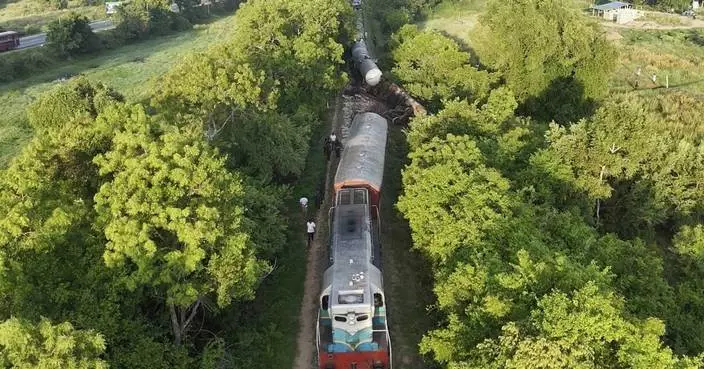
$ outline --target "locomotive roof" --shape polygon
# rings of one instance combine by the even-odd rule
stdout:
[[[350,135],[344,144],[344,150],[335,177],[335,188],[353,185],[368,185],[378,192],[381,189],[383,174],[387,133],[387,120],[376,113],[367,112],[358,114],[354,118],[350,130]]]
[[[14,31],[3,31],[5,32],[0,32],[0,38],[1,36],[14,35],[19,33],[15,31]]]
[[[332,267],[332,297],[332,305],[356,305],[363,304],[367,305],[371,304],[370,283],[380,284],[373,278],[378,278],[378,273],[370,272],[371,262],[371,241],[370,226],[368,214],[368,204],[355,204],[353,205],[340,205],[335,208],[335,225],[333,230],[332,249],[334,263]],[[345,303],[340,300],[340,294],[350,293],[362,297],[362,301],[357,301]]]

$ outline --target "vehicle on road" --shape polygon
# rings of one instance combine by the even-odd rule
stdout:
[[[0,32],[0,52],[10,50],[17,48],[20,44],[20,33],[13,31],[7,31],[3,32]]]

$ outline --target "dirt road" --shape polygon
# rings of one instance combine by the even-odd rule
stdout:
[[[301,305],[299,320],[299,329],[297,337],[297,352],[293,369],[311,369],[316,368],[316,330],[318,306],[318,301],[321,285],[321,280],[325,267],[328,252],[327,248],[328,230],[328,216],[327,211],[331,205],[331,188],[337,161],[332,157],[327,165],[325,187],[325,198],[314,218],[317,226],[315,240],[308,249],[308,253],[303,298]],[[330,117],[333,127],[339,130],[341,119],[341,97],[337,95]]]

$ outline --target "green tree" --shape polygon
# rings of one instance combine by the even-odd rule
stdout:
[[[541,297],[527,324],[506,324],[501,336],[478,345],[476,351],[471,353],[468,360],[457,365],[456,368],[470,368],[474,367],[523,369],[534,368],[663,368],[697,367],[686,360],[680,361],[669,348],[663,347],[660,339],[665,329],[664,324],[656,318],[633,322],[627,319],[623,311],[623,301],[611,293],[602,291],[590,283],[570,296],[560,291]]]
[[[693,226],[684,225],[675,236],[674,241],[674,245],[675,249],[679,254],[691,256],[692,257],[704,261],[704,225],[700,224]]]
[[[674,216],[687,216],[697,211],[704,198],[700,187],[704,164],[704,156],[701,145],[690,139],[683,140],[662,129],[664,123],[661,118],[645,110],[635,102],[617,101],[605,104],[593,117],[568,127],[553,125],[547,135],[550,147],[537,153],[532,159],[533,178],[543,177],[538,182],[552,181],[555,185],[548,187],[553,195],[546,194],[545,198],[552,197],[556,192],[569,205],[568,197],[586,195],[594,205],[593,214],[598,222],[602,218],[607,229],[631,236],[645,225],[660,224]]]
[[[132,41],[145,38],[151,35],[163,35],[178,30],[191,29],[191,24],[179,14],[171,12],[170,8],[171,2],[166,0],[135,0],[126,3],[117,8],[117,12],[115,18],[116,28],[119,35],[127,41]],[[186,5],[187,2],[181,5]]]
[[[66,56],[92,52],[100,49],[102,46],[101,42],[91,29],[89,19],[72,11],[68,16],[60,18],[48,24],[47,38],[47,42],[53,50],[61,56]]]
[[[562,123],[583,115],[591,109],[591,100],[603,96],[607,89],[607,81],[615,64],[615,49],[602,35],[596,24],[592,23],[562,2],[555,0],[511,0],[490,2],[481,18],[476,47],[483,63],[501,72],[511,90],[515,92],[520,102],[526,102],[527,111],[547,121],[555,119]]]
[[[54,325],[48,320],[43,318],[37,325],[13,318],[0,323],[0,367],[6,368],[29,369],[63,369],[67,368],[82,369],[108,369],[107,363],[100,358],[105,350],[106,345],[102,336],[91,330],[77,330],[69,323]]]
[[[507,194],[509,184],[497,171],[484,165],[480,150],[468,136],[456,136],[448,134],[446,140],[435,138],[417,150],[410,154],[411,163],[403,172],[404,195],[399,199],[397,206],[408,220],[413,230],[414,247],[421,249],[436,263],[446,263],[462,245],[476,244],[494,223],[500,221],[509,208],[510,198]]]
[[[164,293],[170,314],[175,343],[180,344],[204,297],[210,295],[215,297],[219,306],[228,306],[234,298],[252,298],[259,277],[267,266],[254,257],[254,247],[243,229],[243,191],[240,179],[224,169],[224,159],[203,140],[197,131],[165,126],[147,116],[141,107],[134,106],[107,118],[122,122],[122,129],[114,134],[112,150],[93,159],[100,169],[100,174],[109,179],[95,196],[98,223],[104,230],[108,240],[104,257],[108,266],[125,269],[125,282],[133,289],[139,286],[153,286]]]
[[[195,55],[176,67],[161,80],[161,87],[153,102],[173,121],[178,115],[192,117],[191,121],[200,121],[207,137],[231,157],[231,165],[261,179],[290,178],[301,173],[311,130],[320,123],[326,101],[332,92],[339,90],[345,80],[342,70],[343,39],[348,39],[352,10],[348,3],[330,0],[314,2],[269,1],[251,1],[244,4],[238,12],[236,31],[224,44],[205,53]]]
[[[497,76],[477,69],[469,64],[469,55],[461,50],[454,40],[433,31],[418,31],[415,25],[406,25],[398,31],[396,39],[400,44],[393,50],[393,56],[396,63],[393,69],[393,75],[402,82],[405,89],[414,96],[424,100],[430,110],[438,111],[442,100],[456,98],[465,99],[469,101],[482,100],[488,96],[490,84],[496,81]]]
[[[43,94],[29,106],[27,113],[29,122],[33,129],[42,135],[56,134],[63,131],[70,131],[77,128],[73,125],[79,122],[86,123],[80,119],[86,117],[91,124],[101,111],[111,104],[124,101],[124,97],[112,89],[99,82],[92,82],[82,75],[71,80],[67,83],[62,84]]]

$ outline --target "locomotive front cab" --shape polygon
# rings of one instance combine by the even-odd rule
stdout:
[[[377,265],[378,255],[374,246],[375,223],[370,215],[371,210],[369,192],[365,187],[350,186],[337,189],[335,197],[335,207],[331,208],[331,229],[329,266],[325,272],[323,280],[323,290],[320,296],[319,303],[317,334],[319,368],[354,369],[389,369],[391,361],[381,271]]]
[[[319,369],[331,368],[338,369],[391,369],[391,348],[388,333],[384,296],[380,290],[373,293],[369,302],[364,299],[370,296],[362,291],[340,291],[336,293],[327,290],[320,300],[320,306],[318,334]],[[330,293],[337,296],[338,303],[332,302]]]

